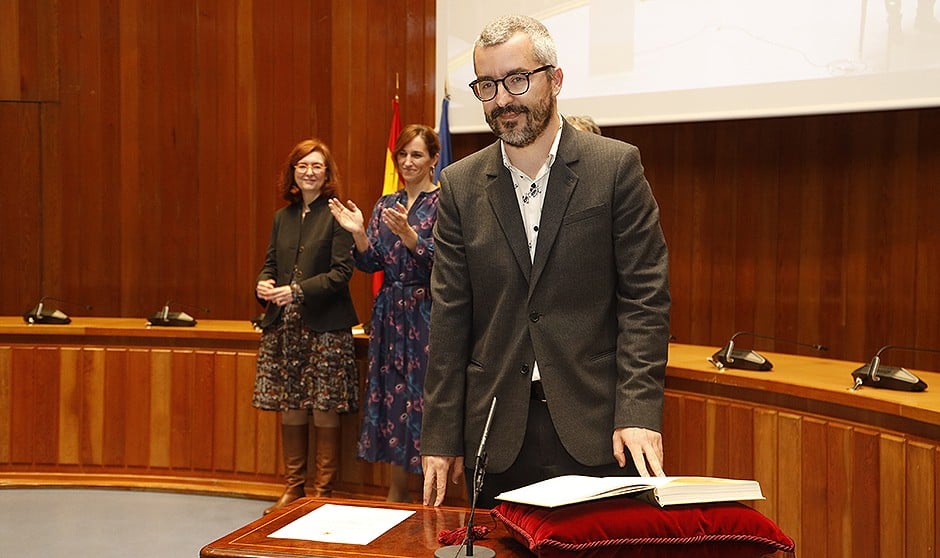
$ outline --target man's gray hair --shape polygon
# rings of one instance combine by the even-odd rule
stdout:
[[[538,64],[557,66],[557,53],[555,43],[545,26],[537,19],[522,15],[504,15],[490,22],[481,32],[475,43],[475,48],[496,46],[505,43],[518,32],[526,34],[531,40],[534,56]]]

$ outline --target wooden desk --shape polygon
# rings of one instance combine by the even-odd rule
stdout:
[[[442,529],[454,529],[465,525],[468,509],[453,507],[430,508],[419,505],[394,504],[349,500],[305,498],[288,507],[271,513],[205,546],[199,554],[204,558],[282,558],[294,556],[313,556],[328,558],[353,556],[378,557],[418,557],[433,556],[435,550],[442,546],[436,539]],[[291,539],[269,538],[268,535],[326,503],[345,505],[377,507],[416,511],[413,515],[366,546],[328,543]],[[493,528],[487,538],[476,543],[494,550],[499,557],[516,557],[531,556],[527,549],[512,538],[503,526],[494,520],[486,509],[475,514],[475,524]]]
[[[18,316],[0,318],[0,486],[56,485],[125,486],[277,497],[283,485],[277,416],[251,408],[258,336],[248,322],[202,320],[193,328],[144,328],[144,318],[76,318],[67,326],[28,326]],[[922,393],[893,392],[866,387],[851,393],[851,371],[865,363],[763,352],[774,364],[772,372],[718,371],[705,361],[718,347],[671,344],[667,371],[663,437],[667,472],[673,475],[702,475],[757,479],[768,499],[753,506],[779,524],[796,541],[801,557],[932,556],[940,543],[940,373],[916,371],[930,386]],[[359,414],[344,416],[338,492],[349,495],[382,496],[387,489],[387,469],[356,459]],[[367,339],[356,338],[357,361],[363,381],[367,367]],[[448,505],[467,505],[463,486],[448,491]],[[905,361],[892,359],[889,365],[903,365]]]

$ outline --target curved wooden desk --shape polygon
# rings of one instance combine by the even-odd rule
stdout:
[[[667,375],[664,438],[668,474],[699,474],[758,479],[767,499],[753,506],[776,521],[796,542],[799,556],[935,556],[940,539],[936,521],[940,499],[940,451],[940,373],[916,372],[930,387],[923,393],[905,393],[864,387],[853,393],[851,372],[863,363],[764,352],[775,366],[771,372],[719,371],[705,360],[718,348],[672,345]]]
[[[134,487],[275,497],[282,489],[277,416],[250,407],[258,336],[248,322],[202,320],[193,328],[146,328],[144,318],[76,318],[69,326],[27,325],[18,317],[1,317],[0,322],[0,485],[78,485]],[[663,424],[667,472],[759,479],[767,499],[754,505],[797,541],[800,556],[932,556],[940,541],[936,520],[940,503],[940,373],[917,372],[931,387],[924,393],[902,393],[865,388],[851,393],[851,371],[863,363],[766,353],[775,366],[773,372],[718,371],[705,361],[718,348],[672,344]],[[386,469],[356,459],[359,415],[344,416],[339,493],[361,497],[380,497],[387,488]],[[357,337],[357,357],[363,379],[367,368],[367,339]],[[449,493],[448,505],[465,506],[462,488]]]

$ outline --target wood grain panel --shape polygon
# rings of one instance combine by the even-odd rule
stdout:
[[[0,184],[3,190],[4,201],[0,210],[0,263],[2,267],[4,290],[9,294],[0,294],[7,301],[6,308],[9,314],[22,314],[38,301],[43,259],[41,239],[42,218],[41,161],[41,139],[40,105],[35,103],[0,103]]]
[[[212,435],[212,461],[211,468],[215,470],[230,471],[235,469],[235,430],[237,409],[244,400],[238,400],[237,384],[231,380],[236,377],[237,354],[226,352],[212,355],[214,370],[212,386],[207,390],[213,410],[212,424],[211,429]]]
[[[875,477],[875,471],[881,471],[880,437],[877,432],[867,429],[856,429],[853,444],[853,461],[851,478],[854,482],[849,509],[851,511],[853,528],[851,549],[855,556],[872,549],[881,548],[881,487]]]
[[[912,519],[906,516],[907,462],[906,464],[905,440],[899,436],[881,435],[879,439],[880,465],[879,484],[880,495],[879,499],[880,527],[880,556],[905,556],[906,543],[905,523]]]
[[[127,350],[126,369],[124,373],[128,380],[125,386],[124,399],[127,403],[123,425],[125,432],[125,466],[132,468],[137,467],[146,468],[151,464],[150,447],[150,442],[152,435],[150,429],[153,424],[152,416],[151,403],[154,399],[151,384],[152,372],[149,351],[140,349]]]
[[[13,463],[11,453],[13,432],[12,427],[13,393],[12,389],[13,369],[13,349],[9,346],[0,346],[0,463]]]
[[[81,464],[82,387],[81,350],[76,348],[64,348],[60,351],[58,407],[59,411],[57,463],[64,464]]]
[[[905,523],[907,547],[905,555],[909,558],[925,558],[934,556],[937,551],[937,542],[935,537],[937,496],[936,487],[936,471],[935,467],[936,447],[932,445],[908,440],[907,447],[907,480],[906,487],[907,493],[905,514],[908,519]]]
[[[58,3],[53,0],[7,0],[0,8],[2,15],[0,19],[0,52],[4,52],[3,61],[0,65],[0,101],[34,101],[55,100],[57,84],[56,75],[56,56],[55,11]]]
[[[825,480],[825,497],[819,501],[825,501],[825,521],[821,523],[827,534],[826,545],[817,548],[824,550],[829,558],[849,558],[853,557],[851,535],[853,529],[851,513],[850,514],[852,494],[855,489],[855,481],[852,476],[852,440],[853,432],[850,426],[833,424],[826,429],[825,447],[826,455]]]
[[[33,100],[36,106],[0,102],[0,182],[14,201],[0,209],[0,270],[14,285],[0,293],[0,314],[17,315],[43,294],[93,306],[93,316],[149,316],[168,299],[210,309],[213,318],[247,319],[259,311],[249,294],[266,246],[271,216],[280,203],[272,187],[273,176],[290,146],[303,136],[322,135],[333,147],[346,184],[345,195],[369,209],[380,193],[391,100],[398,92],[404,122],[435,122],[434,1],[350,2],[323,0],[227,3],[207,0],[194,7],[182,0],[164,2],[81,0],[70,2],[12,0],[0,7],[2,57],[0,99]],[[672,333],[683,342],[721,346],[736,329],[827,345],[833,358],[867,361],[884,343],[936,347],[940,334],[940,269],[935,178],[940,172],[940,155],[932,141],[940,132],[940,108],[605,128],[603,133],[641,146],[646,173],[661,204],[663,226],[671,249]],[[940,354],[890,353],[891,364],[940,370]],[[372,310],[369,278],[357,272],[351,284],[357,311],[366,320]],[[453,149],[459,158],[493,141],[489,133],[456,135]],[[754,348],[804,354],[809,350],[779,342],[754,341]],[[81,306],[65,310],[81,315]]]
[[[831,533],[828,527],[828,506],[819,504],[828,502],[829,471],[827,438],[832,426],[824,420],[808,417],[801,420],[800,439],[802,450],[799,454],[801,513],[797,520],[800,524],[800,548],[825,549],[829,547],[828,538]]]

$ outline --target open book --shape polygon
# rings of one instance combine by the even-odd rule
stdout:
[[[684,476],[670,477],[594,477],[575,475],[567,475],[549,479],[499,494],[495,499],[549,508],[581,502],[623,495],[634,495],[660,506],[695,503],[760,500],[764,499],[758,481],[707,477]]]

